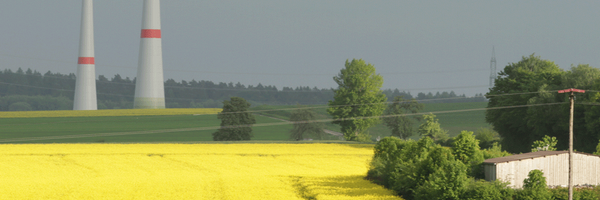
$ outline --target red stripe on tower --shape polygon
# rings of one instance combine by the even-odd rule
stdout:
[[[161,38],[161,30],[159,29],[142,29],[141,34],[141,38]]]
[[[95,58],[93,57],[79,57],[78,60],[78,64],[95,64]]]

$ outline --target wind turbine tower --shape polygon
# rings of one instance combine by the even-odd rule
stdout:
[[[493,46],[492,55],[492,56],[490,64],[490,71],[491,69],[490,77],[489,86],[491,89],[494,85],[494,81],[496,77],[496,65],[495,50]]]
[[[80,42],[77,73],[76,76],[76,82],[74,96],[74,101],[73,110],[97,110],[96,82],[95,75],[94,39],[93,26],[93,0],[83,0],[82,7],[82,14],[80,38]]]
[[[134,100],[134,108],[143,109],[156,109],[165,108],[162,53],[161,34],[160,11],[160,0],[144,0],[143,5],[143,12],[141,36],[140,48]]]

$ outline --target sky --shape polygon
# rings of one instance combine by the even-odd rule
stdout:
[[[312,0],[296,1],[237,0],[225,1],[183,0],[162,0],[161,8],[164,79],[206,81],[239,83],[246,85],[274,85],[278,88],[304,86],[333,89],[338,86],[333,80],[348,59],[362,59],[374,65],[378,73],[384,77],[383,89],[397,88],[415,95],[420,92],[452,91],[469,96],[488,91],[492,51],[494,47],[497,64],[497,71],[534,53],[544,59],[553,61],[567,71],[572,65],[583,64],[600,67],[600,11],[600,1],[549,1],[545,0],[519,1],[397,1]],[[2,0],[0,7],[0,70],[23,68],[44,72],[76,73],[81,16],[81,0]],[[142,8],[143,0],[96,0],[94,4],[94,22],[96,75],[135,77],[138,63]]]

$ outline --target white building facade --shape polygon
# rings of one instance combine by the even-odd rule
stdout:
[[[541,170],[546,178],[547,185],[552,186],[568,186],[568,151],[540,151],[535,152],[520,154],[497,158],[487,159],[483,163],[485,174],[485,180],[489,181],[498,180],[505,182],[510,182],[509,186],[515,188],[521,188],[530,171],[536,169]],[[600,185],[600,156],[578,152],[574,152],[574,161],[573,168],[574,172],[573,185]]]

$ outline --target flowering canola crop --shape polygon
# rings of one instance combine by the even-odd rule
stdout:
[[[219,108],[171,108],[167,109],[119,109],[97,110],[64,110],[42,111],[0,111],[0,118],[23,118],[46,117],[88,117],[111,116],[137,116],[160,115],[191,115],[212,114],[216,114],[223,110]]]
[[[330,144],[19,144],[0,145],[0,199],[401,199],[388,190],[363,179],[368,169],[368,163],[373,153],[372,148],[362,148],[358,145]]]

